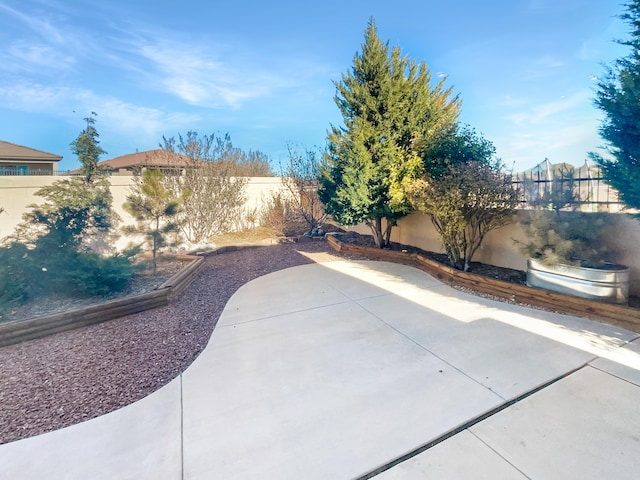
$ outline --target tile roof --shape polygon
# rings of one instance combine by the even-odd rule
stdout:
[[[14,160],[37,161],[58,161],[62,159],[62,156],[38,150],[23,146],[0,140],[0,160]]]
[[[116,169],[132,167],[148,167],[173,166],[187,163],[186,161],[180,154],[171,153],[161,149],[138,152],[117,157],[97,163],[99,167],[111,169]]]

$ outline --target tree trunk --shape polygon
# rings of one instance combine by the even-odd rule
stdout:
[[[384,234],[384,239],[383,239],[385,248],[390,246],[390,238],[392,230],[392,229],[396,224],[396,222],[388,219],[384,219],[386,220],[386,228]]]
[[[376,218],[368,221],[366,223],[370,228],[372,232],[375,245],[379,248],[384,248],[384,239],[382,229],[382,218]]]
[[[153,263],[153,270],[154,276],[157,272],[157,258],[158,242],[159,228],[160,220],[157,216],[155,220],[156,224],[156,229],[155,233],[153,237],[152,253]]]
[[[386,225],[384,231],[382,225],[382,218],[377,218],[367,221],[366,223],[370,228],[372,232],[375,245],[379,248],[387,248],[390,244],[390,237],[393,226],[395,226],[395,222],[385,219]]]

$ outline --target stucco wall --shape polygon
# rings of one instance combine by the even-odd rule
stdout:
[[[16,225],[21,222],[22,214],[26,211],[29,204],[42,202],[41,198],[34,195],[36,191],[45,186],[49,185],[59,177],[45,176],[0,176],[0,207],[4,208],[4,212],[0,214],[0,239],[12,233]]]
[[[16,226],[21,222],[22,214],[28,210],[28,205],[35,203],[42,203],[43,199],[34,194],[39,189],[65,177],[47,176],[0,176],[0,204],[5,210],[0,216],[0,239],[12,233]],[[281,179],[276,177],[253,177],[248,179],[246,190],[247,199],[246,208],[253,208],[260,207],[262,201],[268,198],[271,192],[279,190],[282,186]],[[122,218],[122,225],[133,224],[133,219],[122,207],[136,177],[128,176],[111,176],[110,180],[114,211]],[[124,246],[129,242],[122,238],[117,244],[118,249]]]
[[[43,199],[34,195],[38,189],[64,177],[38,176],[9,176],[0,178],[0,204],[6,211],[0,215],[0,238],[10,235],[30,203],[40,203]],[[522,239],[526,236],[518,222],[489,233],[473,260],[490,264],[522,270],[526,270],[526,258],[514,243],[514,239]],[[631,281],[631,294],[640,295],[640,257],[637,246],[640,245],[640,221],[624,214],[611,213],[614,226],[610,232],[612,245],[617,253],[617,261],[630,267]],[[392,241],[415,246],[430,251],[443,252],[439,238],[428,216],[418,213],[414,213],[400,220],[392,232]],[[247,208],[259,208],[261,204],[271,193],[281,188],[281,179],[272,177],[255,177],[248,180],[247,189]],[[125,224],[133,223],[132,218],[121,208],[124,202],[134,178],[125,176],[114,176],[110,178],[114,208]],[[363,224],[352,229],[368,235],[371,231]],[[116,245],[122,248],[129,241],[123,237]],[[518,219],[529,214],[525,211],[519,211]]]
[[[517,222],[488,233],[484,241],[472,260],[489,264],[516,269],[524,271],[527,267],[527,258],[519,249],[514,240],[524,240],[526,236],[519,222]],[[610,213],[613,225],[609,233],[611,245],[616,253],[616,262],[630,267],[630,290],[633,295],[640,295],[640,257],[637,246],[640,245],[640,222],[628,215],[617,213]],[[399,220],[398,224],[392,231],[392,241],[421,248],[430,251],[444,253],[439,237],[429,217],[420,213],[415,213]],[[350,229],[363,234],[371,234],[369,228],[365,225],[359,225]],[[530,214],[526,211],[519,211],[515,220],[520,220]]]

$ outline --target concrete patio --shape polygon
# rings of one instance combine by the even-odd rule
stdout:
[[[231,298],[204,352],[182,375],[145,399],[102,417],[50,433],[0,446],[1,479],[347,479],[351,478],[410,479],[568,479],[637,478],[637,460],[640,453],[640,341],[637,334],[592,321],[500,303],[456,291],[415,268],[382,262],[339,261],[295,267],[265,276],[246,284]]]

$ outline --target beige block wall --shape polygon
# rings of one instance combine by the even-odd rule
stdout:
[[[483,243],[473,258],[474,261],[525,271],[527,267],[527,257],[519,249],[514,240],[524,240],[527,236],[518,221],[514,223],[488,233]],[[616,252],[616,262],[630,267],[630,290],[631,294],[640,296],[640,257],[639,253],[640,237],[640,221],[624,214],[613,213],[613,226],[610,233],[611,243]],[[439,237],[429,217],[420,213],[414,213],[399,220],[398,224],[392,231],[391,240],[398,243],[415,246],[428,251],[444,253]],[[371,234],[370,228],[361,224],[349,229],[362,234]],[[519,211],[515,220],[519,220],[528,216],[528,211]]]
[[[46,176],[0,176],[0,207],[4,208],[4,212],[0,214],[0,239],[12,233],[15,227],[22,220],[22,214],[28,210],[27,205],[35,203],[40,203],[42,198],[35,196],[35,192],[45,186],[49,185],[60,177]]]
[[[42,203],[43,199],[35,194],[39,189],[65,177],[47,176],[0,176],[0,204],[5,210],[0,216],[0,239],[11,234],[22,219],[22,214],[28,210],[28,205]],[[246,190],[247,199],[246,208],[259,208],[261,204],[273,192],[280,190],[282,186],[281,179],[276,177],[253,177],[248,179]],[[121,207],[125,202],[135,178],[131,176],[112,176],[110,179],[114,210],[120,217],[122,221],[120,225],[135,224],[134,219]],[[124,248],[130,241],[125,238],[120,238],[116,244],[116,248]]]
[[[64,177],[38,176],[0,176],[0,206],[6,210],[0,216],[0,239],[11,234],[29,205],[33,203],[40,203],[42,199],[34,195],[38,189]],[[514,243],[514,239],[523,239],[525,235],[519,224],[515,223],[489,233],[474,258],[475,261],[526,271],[526,258]],[[640,257],[638,253],[640,242],[640,221],[623,214],[612,214],[614,219],[614,227],[611,233],[612,243],[618,253],[617,261],[630,267],[631,281],[631,294],[640,295]],[[429,251],[443,252],[440,240],[428,216],[418,213],[414,213],[400,220],[392,232],[392,240],[399,243],[416,246]],[[261,204],[271,193],[282,189],[281,179],[272,177],[256,177],[248,179],[246,208],[259,208]],[[121,208],[135,178],[122,176],[114,176],[110,178],[114,209],[122,219],[122,224],[131,224],[134,220]],[[366,225],[359,225],[351,229],[364,234],[372,233]],[[129,240],[122,237],[117,243],[117,248],[123,248]],[[525,211],[519,211],[518,219],[529,214]]]
[[[520,252],[514,243],[514,239],[523,239],[524,233],[518,222],[488,233],[483,243],[473,258],[474,261],[522,270],[526,270],[526,259]],[[412,245],[432,252],[445,253],[438,234],[429,217],[420,213],[414,213],[399,220],[398,225],[392,232],[392,241],[404,244]],[[526,215],[525,211],[518,215]]]
[[[272,193],[281,192],[286,193],[283,186],[281,178],[277,177],[250,177],[246,187],[247,200],[245,208],[260,208],[263,202],[267,201],[270,197]]]

